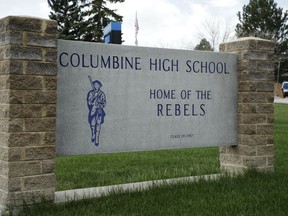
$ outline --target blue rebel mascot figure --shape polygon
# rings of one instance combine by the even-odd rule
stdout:
[[[93,89],[89,91],[87,95],[87,104],[89,111],[88,117],[88,121],[90,125],[91,131],[91,142],[97,146],[99,145],[99,139],[101,128],[101,126],[104,122],[104,118],[106,114],[104,110],[104,108],[106,105],[106,97],[103,91],[101,90],[102,84],[100,81],[96,80],[92,82],[92,80],[90,76],[87,77],[89,78],[92,88]]]

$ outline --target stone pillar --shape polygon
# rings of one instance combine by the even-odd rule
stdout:
[[[55,21],[26,17],[20,17],[10,16],[0,20],[0,206],[5,206],[13,208],[17,208],[26,204],[37,203],[44,199],[51,202],[54,198],[55,188],[55,153],[56,137],[55,133],[56,125],[56,86],[57,64],[57,24]]]
[[[238,54],[238,115],[238,146],[232,147],[220,147],[220,162],[222,170],[235,173],[241,173],[247,169],[254,169],[262,171],[269,171],[273,172],[274,168],[274,137],[273,120],[274,111],[273,107],[274,93],[274,65],[273,61],[274,47],[273,42],[257,38],[248,37],[226,43],[220,44],[220,51],[225,52],[229,52]]]

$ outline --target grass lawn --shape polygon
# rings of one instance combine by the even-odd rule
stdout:
[[[209,182],[201,181],[194,183],[183,183],[175,185],[166,185],[152,188],[146,191],[127,193],[113,193],[106,197],[85,200],[58,205],[46,203],[25,209],[21,215],[59,215],[63,216],[74,215],[158,215],[230,215],[257,215],[261,216],[288,215],[288,132],[288,105],[280,104],[275,104],[275,173],[271,174],[258,173],[250,170],[246,175],[234,177],[224,176],[218,180]],[[57,158],[57,190],[63,190],[73,188],[88,187],[164,178],[215,173],[219,172],[218,148],[210,148],[206,149],[186,149],[180,150],[101,155],[77,157]],[[72,170],[79,165],[81,166],[81,171]]]
[[[73,157],[57,157],[56,162],[57,190],[62,190],[91,187],[143,181],[179,177],[201,175],[206,174],[219,173],[219,152],[218,147],[214,148],[190,149],[155,151],[146,152],[124,153],[110,154],[88,155]]]

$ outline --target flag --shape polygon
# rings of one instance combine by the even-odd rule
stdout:
[[[139,28],[137,15],[137,11],[136,10],[135,24],[135,45],[138,46],[138,39],[137,39]]]

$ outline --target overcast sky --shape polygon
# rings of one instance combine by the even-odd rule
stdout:
[[[223,32],[225,26],[229,26],[233,32],[238,21],[236,14],[238,11],[242,11],[242,5],[248,4],[249,0],[125,0],[125,3],[115,4],[111,7],[118,9],[118,13],[124,17],[122,27],[123,39],[125,40],[124,44],[129,45],[134,45],[135,41],[135,24],[136,10],[139,24],[138,42],[139,46],[150,46],[176,48],[190,48],[195,46],[200,40],[198,34],[206,32],[203,28],[203,23],[208,22],[219,22]],[[50,9],[46,0],[1,0],[0,14],[0,18],[11,15],[25,15],[39,17],[48,19]],[[288,0],[275,0],[279,6],[288,11]]]

